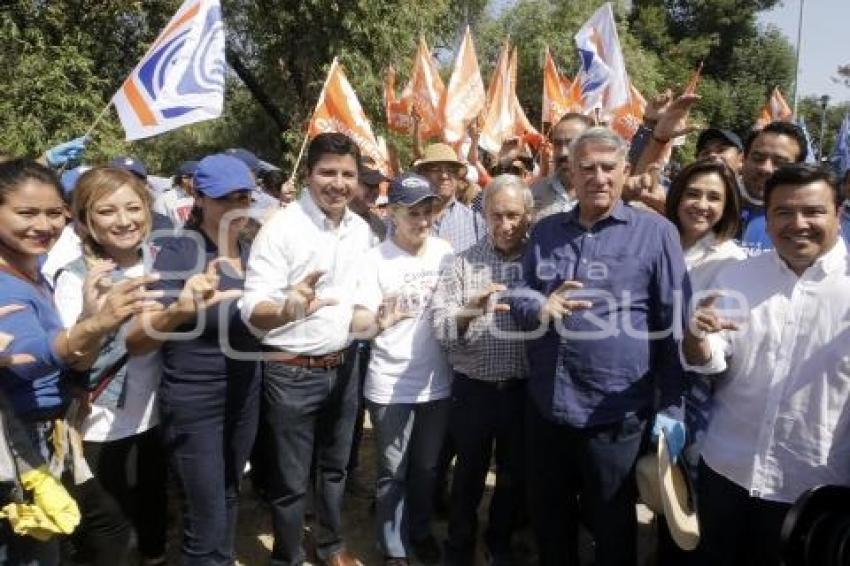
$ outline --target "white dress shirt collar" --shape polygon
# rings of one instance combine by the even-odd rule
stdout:
[[[320,209],[313,199],[308,187],[304,187],[300,200],[300,204],[304,212],[308,217],[312,221],[320,228],[326,230],[335,230],[336,228],[332,220],[328,217],[326,213]],[[354,213],[346,206],[340,225],[348,226],[352,220]]]

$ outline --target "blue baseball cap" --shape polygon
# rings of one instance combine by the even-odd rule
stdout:
[[[203,158],[198,164],[193,177],[193,183],[194,189],[211,198],[221,198],[233,192],[243,190],[252,190],[256,184],[248,167],[240,160],[230,155],[220,154],[215,154]]]
[[[64,195],[67,197],[73,192],[78,181],[82,174],[92,168],[88,166],[81,165],[72,169],[66,170],[60,175],[60,183],[62,187]]]
[[[420,203],[427,199],[436,199],[440,198],[433,191],[431,183],[423,176],[413,173],[406,173],[392,180],[389,188],[388,195],[388,203],[410,207]]]
[[[109,166],[112,167],[122,169],[130,172],[141,178],[143,180],[147,180],[147,172],[143,163],[138,159],[132,156],[118,156],[109,161]]]
[[[199,163],[200,162],[191,160],[182,162],[177,168],[175,174],[176,177],[189,177],[193,176],[196,169]]]
[[[251,172],[256,173],[260,170],[260,160],[255,154],[243,148],[233,148],[225,150],[225,154],[236,158],[243,162],[250,170]]]

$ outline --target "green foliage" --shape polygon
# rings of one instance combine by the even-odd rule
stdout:
[[[417,38],[424,36],[441,62],[443,78],[448,80],[453,54],[466,23],[472,24],[486,84],[504,39],[510,36],[518,49],[518,96],[532,123],[539,124],[544,46],[549,46],[561,71],[573,77],[578,67],[573,35],[602,0],[519,0],[508,4],[495,14],[486,12],[487,0],[222,0],[229,45],[284,117],[286,127],[281,132],[234,73],[228,73],[225,112],[221,119],[182,128],[147,140],[127,144],[113,109],[98,125],[88,159],[97,162],[119,152],[138,154],[152,170],[167,173],[180,161],[228,147],[244,146],[287,168],[293,163],[331,60],[338,56],[376,130],[397,147],[404,163],[409,155],[409,139],[385,131],[381,79],[390,63],[398,69],[398,85],[404,84]],[[0,149],[36,155],[53,144],[78,136],[89,128],[129,72],[180,4],[179,0],[7,0],[0,12]],[[777,30],[761,30],[755,25],[757,11],[772,7],[778,0],[618,0],[615,5],[618,30],[631,80],[648,97],[668,86],[683,85],[699,62],[706,61],[698,115],[703,122],[731,126],[745,134],[769,90],[778,85],[787,93],[794,61],[787,41]]]
[[[822,121],[824,114],[822,102],[819,97],[809,96],[799,100],[798,115],[804,119],[808,131],[812,139],[813,148],[817,152],[820,145],[820,140]],[[826,109],[826,117],[823,140],[823,156],[830,156],[834,148],[836,139],[841,122],[846,113],[850,113],[850,101],[835,105],[828,105]]]

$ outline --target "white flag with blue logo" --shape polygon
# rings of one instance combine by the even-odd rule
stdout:
[[[608,111],[613,111],[629,102],[629,82],[619,41],[611,2],[602,5],[579,30],[574,37],[580,58],[580,69],[576,79],[580,88],[585,112],[598,108]]]
[[[225,74],[225,35],[219,0],[186,0],[112,99],[126,133],[126,140],[146,138],[186,125],[219,117],[223,111]]]

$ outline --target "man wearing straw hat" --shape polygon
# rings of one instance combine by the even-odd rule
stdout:
[[[456,153],[448,144],[436,143],[426,147],[423,157],[415,165],[416,172],[426,177],[435,188],[442,202],[442,208],[434,222],[432,234],[448,241],[456,253],[464,251],[475,244],[486,235],[486,226],[482,217],[465,205],[455,199],[459,181],[465,176],[467,166],[458,160]]]

